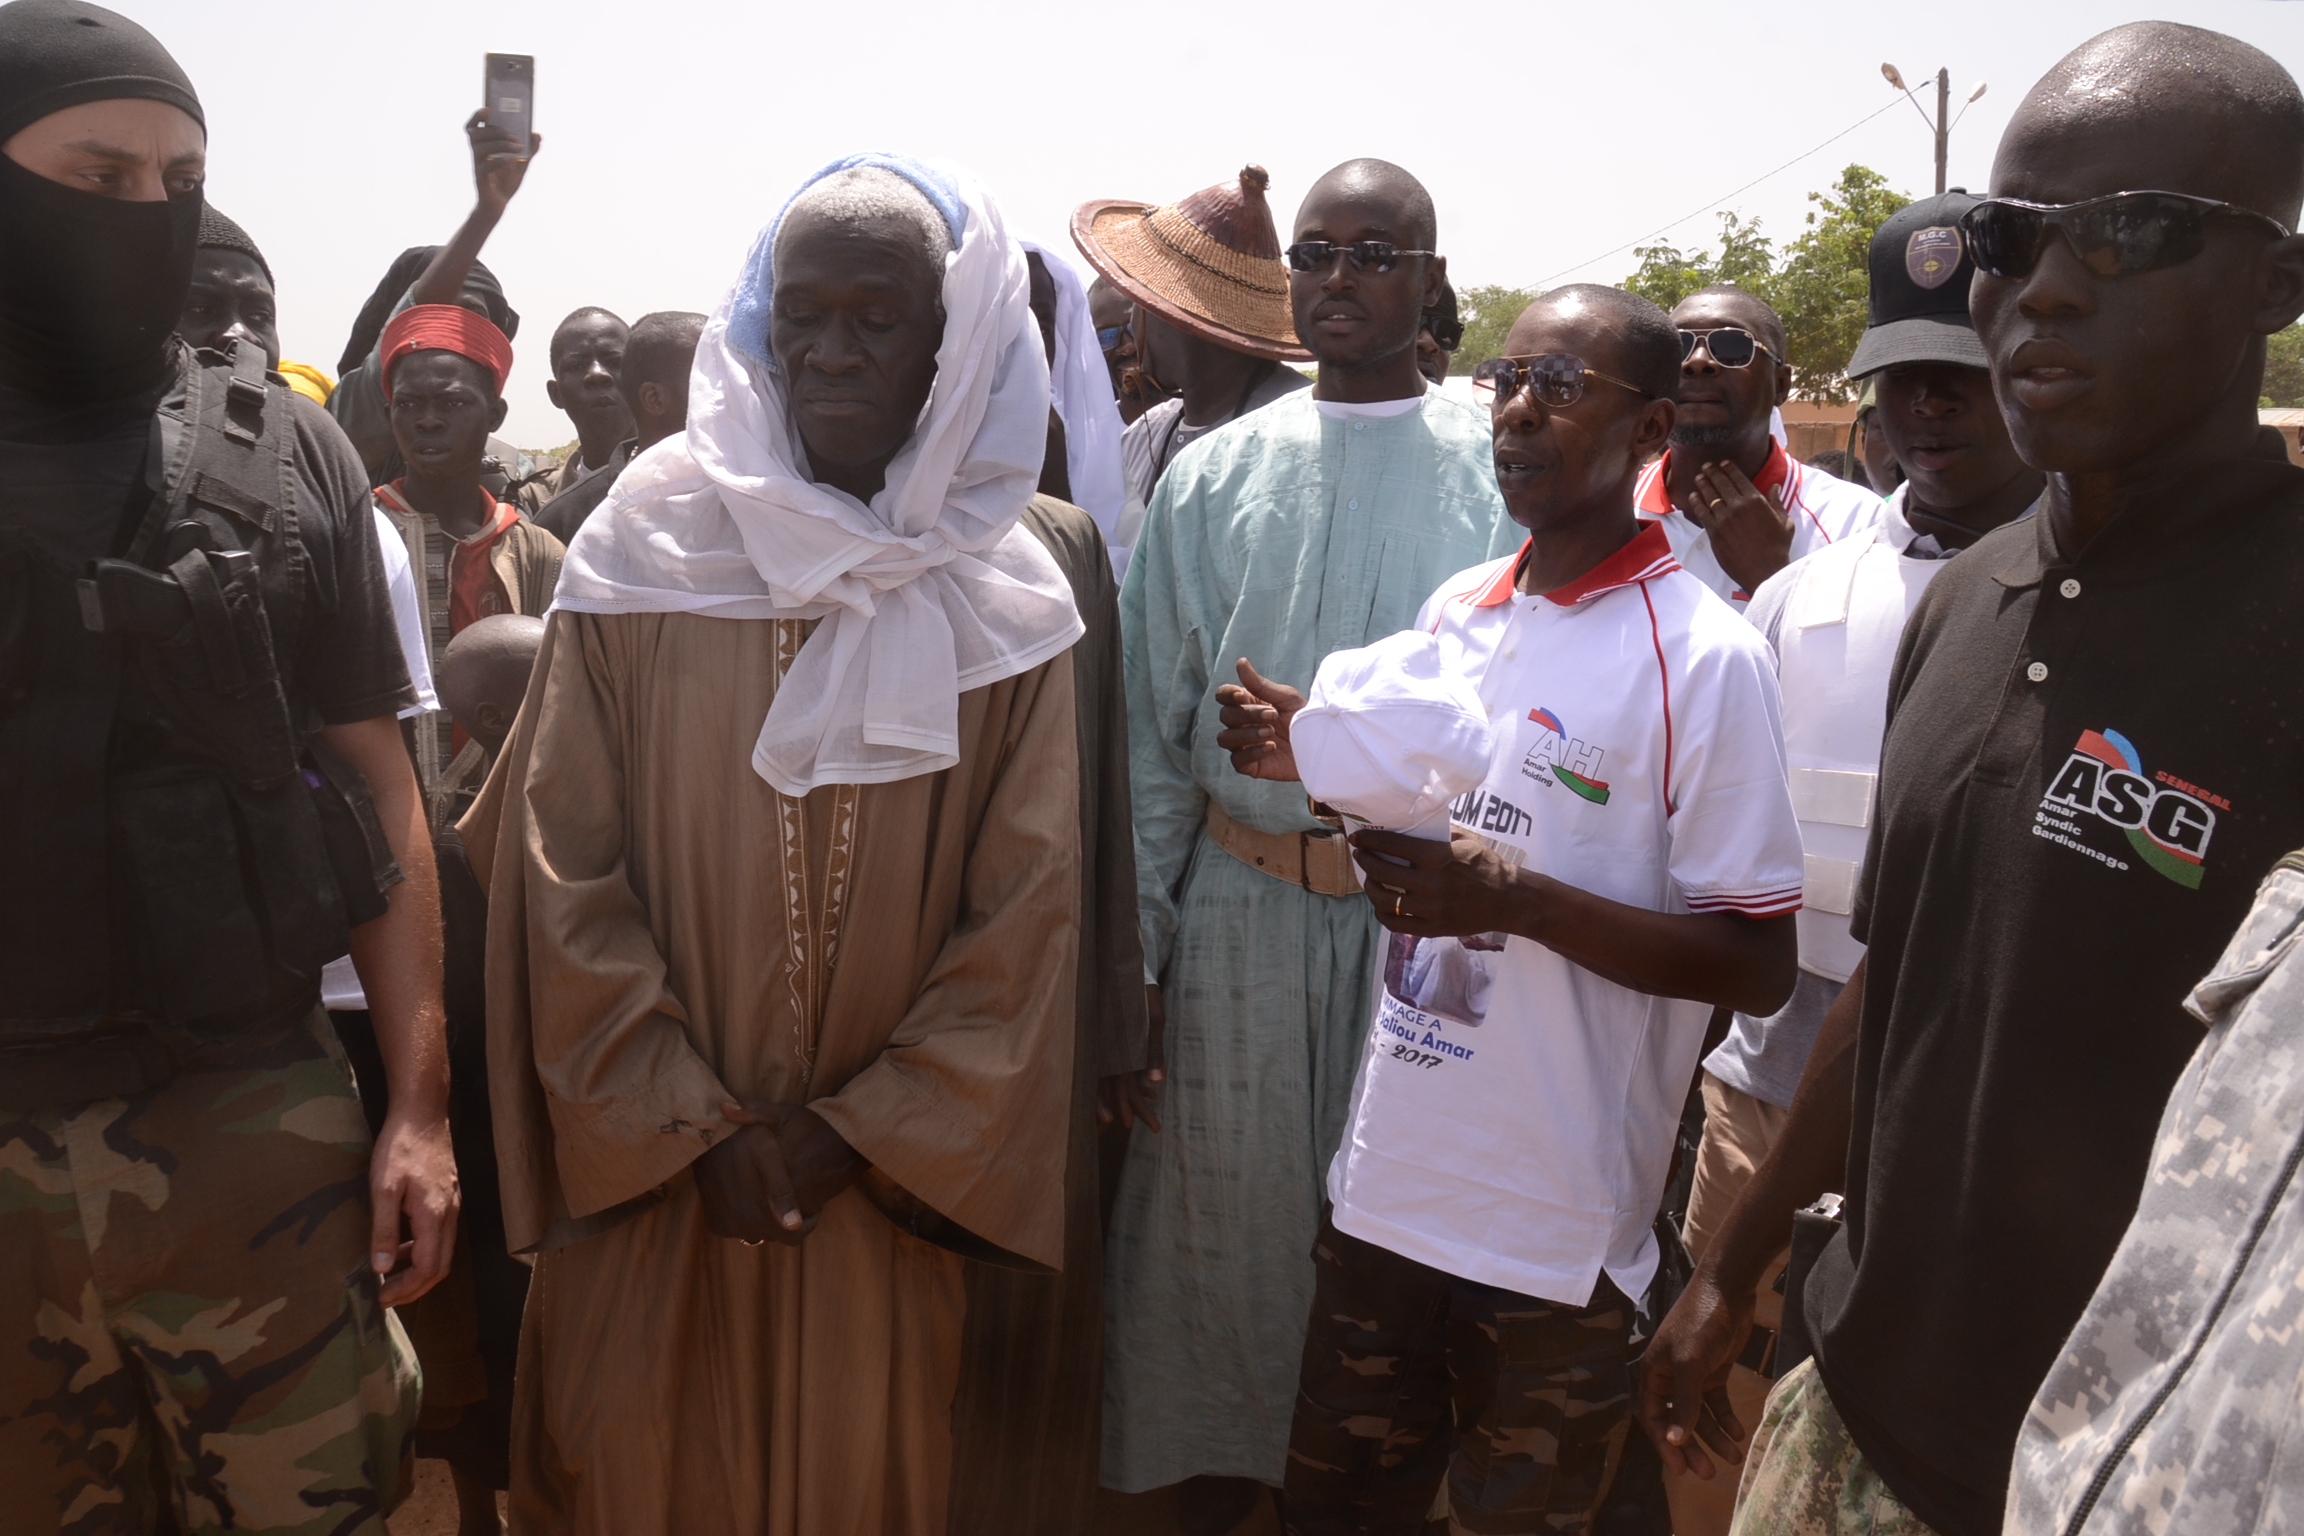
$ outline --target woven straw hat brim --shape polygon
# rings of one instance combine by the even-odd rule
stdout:
[[[1247,256],[1222,245],[1168,208],[1156,208],[1134,201],[1107,198],[1082,205],[1072,217],[1073,239],[1093,267],[1125,295],[1183,329],[1252,356],[1294,362],[1313,360],[1294,334],[1285,261]]]

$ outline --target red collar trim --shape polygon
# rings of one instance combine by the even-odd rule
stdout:
[[[458,544],[467,547],[491,543],[519,518],[519,511],[513,504],[497,500],[485,487],[476,487],[483,502],[492,509],[486,522],[480,531],[468,537],[448,536]],[[403,516],[421,516],[406,499],[401,479],[375,488],[375,494],[386,501]]]
[[[1643,519],[1634,538],[1572,582],[1543,595],[1546,600],[1562,608],[1578,605],[1620,588],[1643,582],[1680,569],[1660,522]],[[1500,605],[1516,594],[1516,573],[1530,546],[1527,542],[1468,603],[1475,608]]]
[[[1663,518],[1674,511],[1666,489],[1671,453],[1670,449],[1647,470],[1637,494],[1636,514],[1645,519]],[[1754,477],[1755,488],[1766,494],[1785,484],[1792,478],[1792,461],[1782,445],[1772,440],[1769,455],[1758,475]]]
[[[1517,569],[1529,546],[1530,541],[1524,540],[1523,544],[1511,559],[1502,562],[1494,575],[1480,588],[1471,593],[1465,600],[1470,607],[1481,608],[1497,606],[1509,600],[1515,593],[1515,581]]]

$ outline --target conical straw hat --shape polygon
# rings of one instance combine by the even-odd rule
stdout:
[[[1176,203],[1157,207],[1126,199],[1097,199],[1084,204],[1073,214],[1072,235],[1091,265],[1129,298],[1184,329],[1246,354],[1289,361],[1311,360],[1293,330],[1288,273],[1265,194],[1270,178],[1261,166],[1249,165],[1234,180],[1208,187]]]

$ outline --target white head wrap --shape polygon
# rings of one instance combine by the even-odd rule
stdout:
[[[1055,346],[1051,382],[1055,411],[1064,425],[1069,485],[1073,502],[1092,516],[1112,550],[1116,574],[1124,572],[1125,556],[1117,530],[1128,499],[1121,457],[1122,421],[1082,278],[1072,260],[1051,246],[1026,239],[1025,249],[1039,253],[1056,287]]]
[[[1084,630],[1067,582],[1050,554],[1018,521],[1040,478],[1051,397],[1041,337],[1030,312],[1027,263],[988,193],[968,173],[883,154],[853,155],[821,170],[801,188],[851,166],[878,166],[908,179],[944,214],[956,241],[941,285],[945,323],[933,389],[917,426],[870,505],[813,479],[767,344],[777,220],[761,232],[735,285],[703,331],[693,368],[688,429],[639,455],[570,547],[554,606],[584,613],[697,612],[733,619],[820,619],[778,689],[755,744],[751,765],[774,788],[797,797],[821,784],[890,782],[958,763],[958,695],[1031,669],[1068,649]]]
[[[1321,661],[1305,704],[1290,723],[1291,748],[1308,796],[1373,827],[1443,841],[1448,838],[1450,803],[1483,782],[1490,766],[1493,738],[1487,711],[1470,681],[1447,670],[1434,635],[1407,629],[1359,649],[1334,652]]]

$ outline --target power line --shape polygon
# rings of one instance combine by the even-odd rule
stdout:
[[[1814,155],[1893,108],[1892,99],[1888,104],[1858,120],[1827,139],[1758,177],[1655,230],[1539,280],[1535,286],[1540,291],[1556,279],[1584,269],[1617,254],[1655,239],[1681,224],[1714,210],[1752,188]]]

